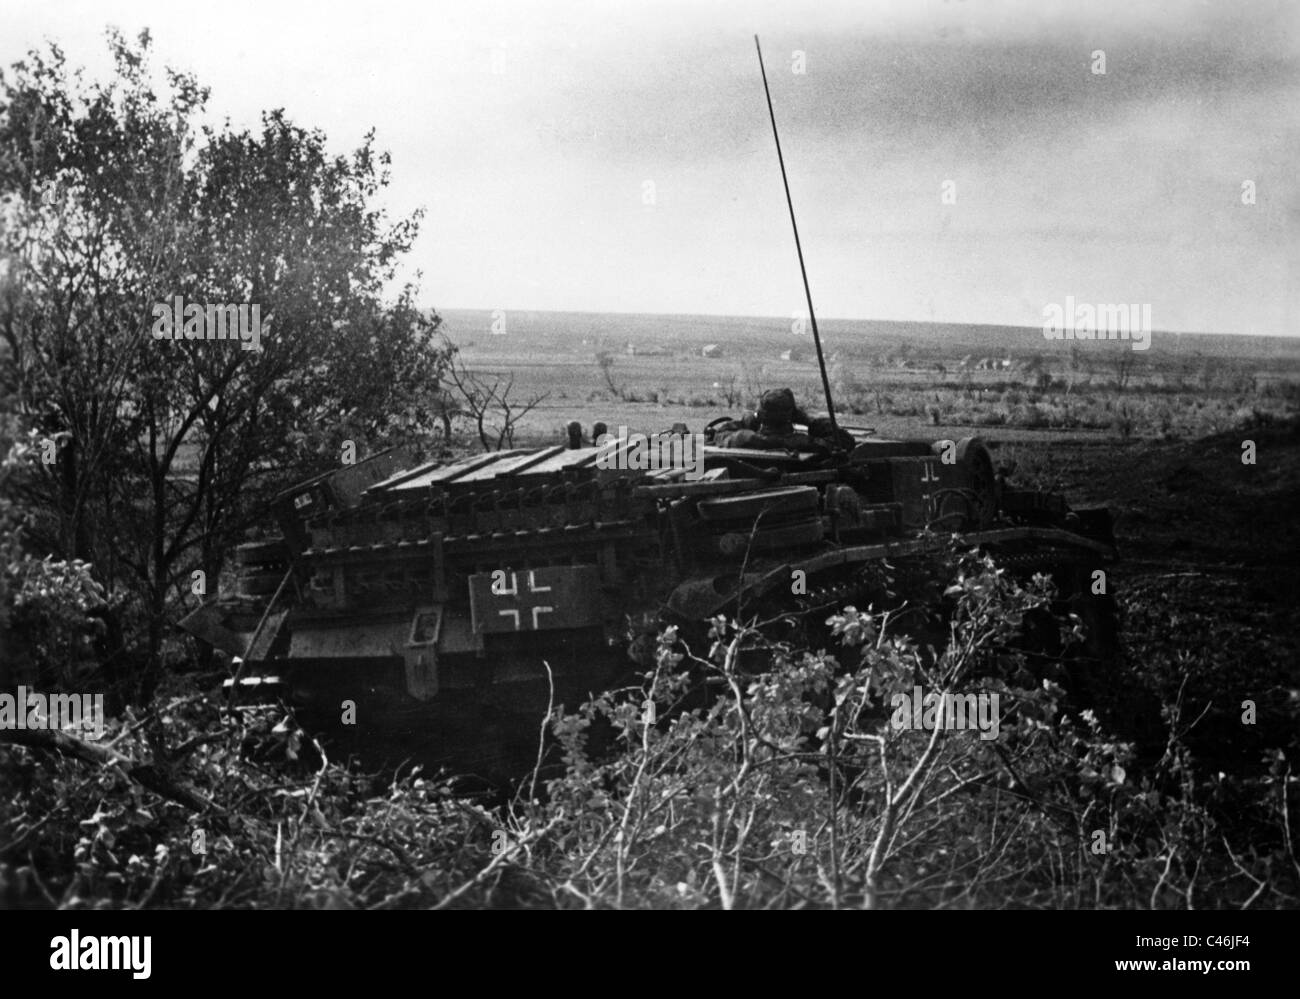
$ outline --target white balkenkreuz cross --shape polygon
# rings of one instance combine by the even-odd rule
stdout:
[[[553,613],[554,607],[530,602],[531,606],[523,608],[519,607],[499,610],[497,615],[512,618],[515,631],[520,630],[523,620],[522,611],[531,611],[532,629],[537,630],[539,626],[539,618],[541,614]],[[518,573],[511,571],[509,575],[510,585],[492,586],[492,593],[496,596],[519,596],[519,588]],[[527,594],[551,593],[551,587],[537,585],[533,570],[527,570]]]

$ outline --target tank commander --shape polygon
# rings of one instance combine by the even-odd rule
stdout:
[[[745,415],[742,419],[721,424],[714,429],[714,445],[727,448],[784,449],[798,451],[829,451],[853,447],[853,438],[842,430],[837,441],[828,417],[811,418],[799,407],[790,387],[766,390],[761,397],[757,411]],[[806,431],[797,431],[796,423],[806,427]]]

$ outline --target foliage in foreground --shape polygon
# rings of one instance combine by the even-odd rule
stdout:
[[[0,779],[16,792],[0,809],[0,904],[81,907],[403,907],[509,905],[548,907],[1182,907],[1295,906],[1300,876],[1289,826],[1296,785],[1283,747],[1270,748],[1266,767],[1250,778],[1202,774],[1184,739],[1191,727],[1178,700],[1166,706],[1164,752],[1145,755],[1113,737],[1092,711],[1069,712],[1065,692],[1011,644],[1023,616],[1051,599],[1045,579],[1022,588],[984,559],[969,558],[948,591],[952,614],[945,648],[922,648],[893,628],[888,614],[847,608],[828,622],[839,644],[835,655],[768,645],[755,629],[718,618],[709,649],[687,649],[671,630],[662,635],[658,667],[640,690],[606,693],[551,722],[563,765],[557,777],[526,777],[510,802],[491,805],[458,797],[451,782],[408,771],[391,781],[359,775],[333,763],[276,708],[234,720],[206,695],[171,693],[148,715],[123,717],[111,737],[113,749],[153,766],[213,804],[196,813],[143,790],[114,766],[98,767],[30,748],[0,747]],[[978,731],[900,730],[891,725],[890,694],[925,690],[999,695],[999,736],[982,740]],[[764,671],[744,668],[761,648]]]

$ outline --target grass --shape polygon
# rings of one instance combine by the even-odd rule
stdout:
[[[1125,342],[1046,343],[1037,330],[1006,327],[828,321],[822,323],[834,396],[842,422],[875,427],[883,436],[966,435],[994,428],[1007,439],[1041,432],[1111,438],[1186,439],[1279,421],[1300,412],[1300,343],[1276,338],[1155,334],[1149,351],[1133,352]],[[786,320],[734,317],[644,316],[548,313],[509,313],[508,336],[484,335],[488,327],[479,313],[452,311],[445,325],[470,368],[514,373],[519,396],[546,396],[522,427],[522,443],[561,441],[568,420],[653,431],[682,420],[694,431],[715,417],[753,406],[764,388],[788,385],[810,410],[824,409],[820,377],[808,337],[793,335]],[[601,351],[611,356],[612,391],[595,360]],[[720,344],[722,357],[702,357],[703,344]],[[804,360],[781,360],[791,347],[804,350]],[[978,367],[985,360],[998,361],[997,369]]]

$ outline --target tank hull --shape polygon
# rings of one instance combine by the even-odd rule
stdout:
[[[244,544],[236,554],[238,590],[193,612],[181,626],[239,659],[231,695],[284,698],[308,723],[327,729],[340,748],[381,756],[403,753],[461,770],[514,770],[536,758],[540,726],[549,708],[569,707],[653,665],[658,633],[666,623],[691,628],[719,613],[736,617],[764,605],[815,618],[866,581],[874,564],[922,556],[945,538],[986,549],[1022,571],[1052,571],[1068,599],[1105,626],[1106,611],[1088,600],[1087,580],[1115,554],[1105,511],[1072,511],[1060,496],[1011,489],[996,473],[982,441],[885,441],[862,435],[847,454],[702,447],[702,463],[641,469],[616,447],[517,449],[441,463],[409,464],[391,457],[308,481],[282,495],[273,507],[281,535]]]

